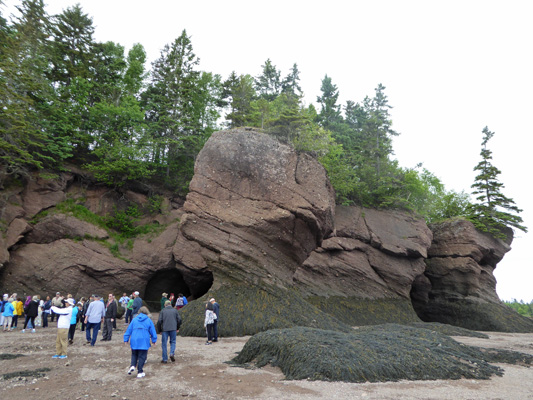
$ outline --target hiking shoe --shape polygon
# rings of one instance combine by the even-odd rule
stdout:
[[[131,375],[132,373],[135,369],[135,368],[134,366],[130,366],[129,370],[128,371],[128,375]]]
[[[55,355],[51,357],[54,359],[57,359],[61,357],[59,355]]]
[[[175,362],[175,358],[174,355],[170,355],[170,360],[173,362]]]
[[[23,330],[20,332],[25,333],[25,329],[21,329]]]
[[[165,360],[162,360],[161,362],[162,364],[166,364],[169,362]]]
[[[142,373],[138,373],[137,376],[137,378],[141,378],[145,377],[145,373],[143,371]]]
[[[34,329],[33,328],[31,332],[34,333],[37,331]]]
[[[69,357],[66,355],[61,355],[57,358],[61,359],[65,359]]]

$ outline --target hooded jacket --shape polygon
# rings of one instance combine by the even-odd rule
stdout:
[[[145,314],[141,313],[136,317],[135,317],[129,325],[124,335],[124,342],[130,341],[131,350],[147,350],[151,347],[150,338],[153,344],[155,344],[157,340],[157,335],[153,321]]]

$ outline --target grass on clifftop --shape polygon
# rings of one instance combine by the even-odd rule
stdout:
[[[214,297],[220,306],[220,320],[218,326],[219,336],[240,336],[251,335],[271,329],[304,326],[348,332],[353,328],[344,324],[332,316],[321,311],[301,298],[298,294],[290,290],[274,289],[237,285],[230,287],[224,287],[210,292],[204,296],[191,302],[180,310],[183,322],[179,335],[188,336],[206,336],[205,329],[203,325],[205,314],[205,304],[209,298]]]
[[[287,379],[300,379],[355,382],[377,382],[405,380],[466,379],[487,379],[494,375],[502,375],[504,370],[488,363],[493,361],[514,363],[519,362],[531,364],[533,356],[491,349],[490,352],[461,344],[449,337],[431,330],[392,324],[365,327],[351,332],[328,331],[305,327],[298,327],[290,329],[276,329],[257,334],[250,339],[239,354],[230,363],[240,366],[247,366],[253,362],[258,368],[269,364],[280,367]]]

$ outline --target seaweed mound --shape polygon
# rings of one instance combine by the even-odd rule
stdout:
[[[299,294],[290,290],[244,286],[222,287],[209,293],[202,297],[191,302],[180,310],[183,322],[180,332],[181,336],[197,336],[201,337],[206,335],[204,326],[205,304],[213,296],[220,305],[220,319],[218,325],[219,336],[246,336],[273,329],[289,328],[297,326],[302,326],[346,332],[350,332],[352,328],[303,300]]]
[[[361,328],[351,333],[300,327],[289,329],[278,329],[260,333],[250,338],[238,356],[230,362],[243,367],[253,362],[259,367],[269,364],[280,367],[287,379],[300,379],[355,382],[376,382],[410,380],[461,379],[487,379],[494,375],[502,375],[504,370],[487,362],[494,360],[516,362],[510,355],[493,349],[489,352],[461,344],[449,337],[431,330],[392,324]],[[531,361],[533,357],[521,354],[517,359]]]

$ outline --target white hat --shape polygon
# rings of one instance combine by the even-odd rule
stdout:
[[[69,304],[73,305],[75,304],[75,300],[71,298],[69,298],[66,300]]]
[[[216,299],[212,298],[208,301],[210,302],[214,302],[215,300]]]
[[[138,293],[140,292],[136,291],[133,293],[138,296],[140,294]]]
[[[4,298],[6,299],[10,296],[8,294],[4,294],[3,297]]]

